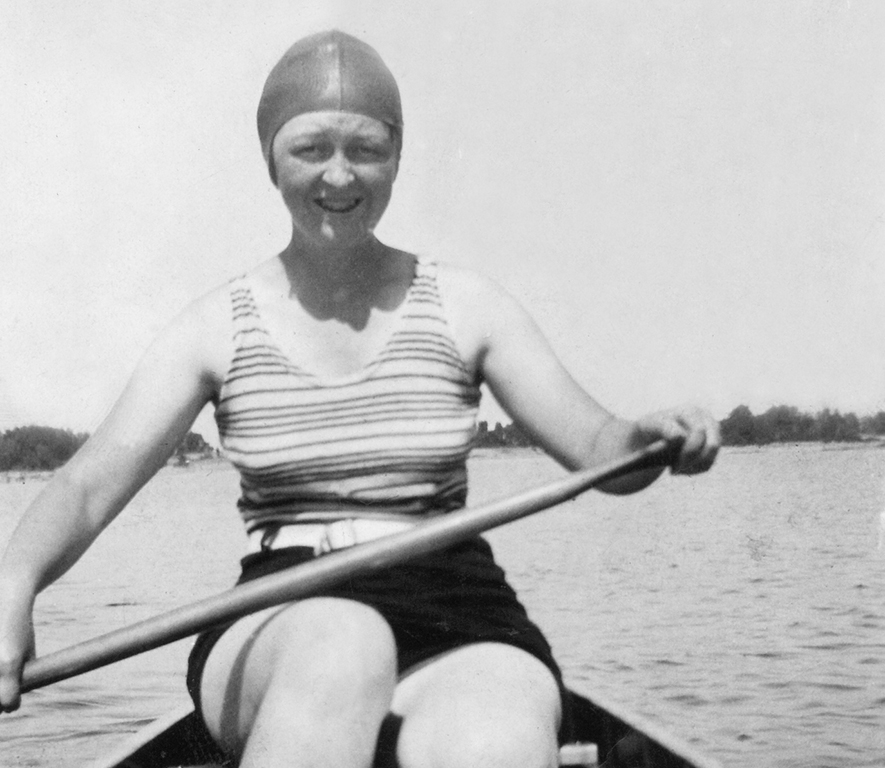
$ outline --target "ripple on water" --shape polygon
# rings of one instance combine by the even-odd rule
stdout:
[[[815,446],[724,453],[715,471],[701,478],[667,478],[640,495],[615,498],[592,493],[556,511],[529,518],[490,535],[497,555],[534,618],[548,634],[568,679],[582,689],[601,691],[694,743],[729,766],[881,768],[885,745],[885,676],[877,672],[885,659],[885,570],[882,557],[870,556],[870,538],[884,506],[885,451],[822,451]],[[227,588],[236,574],[243,538],[233,505],[239,491],[235,472],[163,472],[136,498],[138,515],[125,514],[100,538],[97,548],[38,602],[38,645],[44,652]],[[21,712],[3,718],[1,765],[41,768],[88,763],[151,717],[187,700],[182,681],[188,642],[29,696]],[[479,503],[548,481],[562,473],[543,457],[531,456],[515,462],[502,457],[471,461],[472,502]],[[21,486],[0,484],[0,511],[24,499]],[[212,541],[212,547],[193,547],[194,540]],[[176,510],[175,526],[168,526],[168,510]],[[0,524],[10,529],[15,520],[5,515]]]

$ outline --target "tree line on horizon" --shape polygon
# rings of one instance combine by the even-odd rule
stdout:
[[[859,442],[867,439],[885,436],[885,412],[881,411],[873,415],[860,417],[853,413],[845,413],[827,408],[812,414],[801,412],[798,408],[784,405],[774,406],[755,416],[745,404],[737,407],[720,423],[724,445],[765,445],[775,443],[821,442]]]
[[[0,435],[0,471],[21,470],[53,470],[64,464],[86,441],[88,434],[42,426],[31,425],[8,430]]]
[[[802,412],[796,407],[784,405],[773,406],[760,414],[755,414],[745,405],[739,405],[720,424],[723,445],[730,446],[763,445],[775,443],[822,442],[858,442],[872,438],[885,437],[885,410],[872,415],[860,417],[853,413],[846,413],[826,408],[813,414]],[[480,421],[475,442],[477,447],[512,447],[533,446],[534,440],[515,424],[503,425],[497,422],[492,429],[486,421]]]
[[[759,414],[753,414],[749,407],[741,404],[720,422],[723,444],[729,446],[764,445],[776,443],[823,442],[854,442],[885,437],[885,410],[863,417],[826,408],[814,414],[802,412],[797,407],[782,405],[774,406]],[[51,471],[63,465],[86,441],[88,434],[50,427],[30,425],[11,429],[0,434],[0,471]],[[533,447],[536,441],[517,425],[496,423],[492,428],[487,421],[479,421],[474,445],[478,447]],[[185,463],[189,455],[214,455],[215,451],[199,433],[189,432],[172,455],[179,464]]]
[[[516,424],[512,423],[504,425],[498,422],[491,430],[487,421],[480,421],[477,426],[477,430],[474,440],[474,447],[530,447],[535,445],[534,440]]]
[[[52,471],[66,463],[90,436],[86,433],[77,433],[67,430],[43,426],[29,425],[8,430],[0,434],[0,471]],[[206,455],[214,453],[214,449],[197,433],[189,432],[182,441],[173,454],[178,462],[182,463],[187,456],[195,454]]]

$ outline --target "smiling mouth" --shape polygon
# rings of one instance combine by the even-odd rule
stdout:
[[[356,198],[342,201],[338,201],[319,198],[315,201],[320,208],[329,213],[342,214],[352,212],[361,202],[363,198]]]

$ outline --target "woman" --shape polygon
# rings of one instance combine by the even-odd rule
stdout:
[[[508,413],[566,468],[594,466],[661,438],[682,443],[674,472],[702,472],[712,465],[719,443],[716,421],[696,408],[666,411],[632,422],[613,417],[573,382],[525,311],[495,284],[471,272],[426,261],[381,243],[373,232],[389,201],[404,138],[399,95],[394,79],[373,48],[340,32],[328,32],[298,41],[270,73],[258,110],[259,137],[271,176],[292,216],[292,239],[282,253],[195,302],[152,344],[108,418],[76,456],[56,474],[21,520],[0,567],[0,707],[17,708],[20,669],[33,648],[31,619],[34,595],[63,573],[168,458],[207,401],[214,403],[223,449],[242,474],[240,509],[250,539],[242,580],[404,529],[419,520],[463,506],[466,495],[465,463],[475,428],[480,383],[485,381]],[[564,714],[560,672],[540,631],[529,621],[481,538],[378,575],[357,579],[301,602],[266,610],[199,637],[191,657],[187,682],[209,731],[244,766],[370,766],[382,721],[392,712],[400,724],[396,754],[402,766],[548,766],[555,763],[557,736]],[[650,470],[608,483],[607,492],[633,492],[653,481],[660,471]]]

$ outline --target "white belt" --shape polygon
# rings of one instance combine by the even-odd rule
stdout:
[[[363,543],[410,529],[416,524],[410,520],[345,519],[327,524],[296,523],[279,526],[271,525],[251,531],[248,537],[248,552],[253,553],[290,547],[311,547],[317,555]]]

